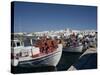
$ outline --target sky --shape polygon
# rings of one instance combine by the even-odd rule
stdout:
[[[75,5],[71,5],[53,4],[39,3],[27,2],[14,2],[14,32],[33,32],[48,31],[55,30],[53,31],[60,30],[70,28],[70,29],[81,30],[93,29],[96,30],[97,28],[97,7],[95,6],[83,6]]]

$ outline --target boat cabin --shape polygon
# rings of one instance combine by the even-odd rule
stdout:
[[[22,42],[18,40],[12,40],[11,43],[11,47],[17,47],[22,46]]]

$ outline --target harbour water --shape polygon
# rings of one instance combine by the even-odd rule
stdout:
[[[51,66],[47,66],[35,67],[24,67],[20,66],[16,67],[12,67],[12,72],[15,73],[30,73],[41,72],[45,72],[58,71],[67,71],[67,70],[71,65],[77,61],[80,56],[81,54],[82,56],[82,53],[68,52],[62,52],[62,55],[60,61],[56,67]]]

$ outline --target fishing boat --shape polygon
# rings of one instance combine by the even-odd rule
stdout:
[[[12,40],[12,45],[11,60],[11,65],[15,67],[18,66],[34,66],[34,67],[46,65],[47,66],[56,66],[58,63],[61,57],[62,53],[62,44],[58,44],[58,48],[55,50],[51,52],[47,53],[41,53],[38,47],[31,46],[25,47],[24,47],[20,41],[16,40],[14,40],[13,42]]]
[[[89,44],[90,47],[96,47],[96,41],[90,41]]]
[[[63,51],[68,52],[82,52],[83,50],[83,45],[78,45],[80,46],[77,46],[73,47],[75,46],[65,47],[63,50]]]
[[[89,43],[90,47],[96,47],[97,43],[97,39],[96,41],[97,38],[93,36],[89,38]]]

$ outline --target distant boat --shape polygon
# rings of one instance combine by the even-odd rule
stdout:
[[[72,47],[74,46],[66,47],[64,48],[63,51],[68,52],[82,52],[83,50],[83,45],[78,45],[80,46]]]
[[[20,41],[19,44],[18,43],[18,41],[16,41],[15,44],[17,43],[18,45],[18,47],[14,48],[12,48],[12,53],[14,56],[15,57],[11,59],[11,62],[12,66],[28,66],[28,65],[36,67],[34,66],[41,66],[45,65],[48,66],[46,65],[51,66],[56,66],[58,63],[61,57],[62,53],[62,44],[58,44],[58,48],[52,52],[48,53],[44,53],[43,55],[43,53],[39,53],[39,48],[33,48],[34,49],[33,51],[32,48],[33,47],[23,47],[19,45],[20,44]],[[30,54],[32,52],[34,53],[35,52],[36,55],[32,57]],[[19,52],[26,53],[24,55],[20,55],[22,54]],[[35,49],[37,51],[34,51]],[[19,49],[18,51],[17,48]],[[15,50],[16,49],[16,52]]]
[[[93,38],[89,38],[89,46],[92,47],[96,47],[97,46],[97,42],[96,37],[91,37]]]
[[[90,41],[89,44],[90,47],[96,47],[97,46],[96,41]]]

